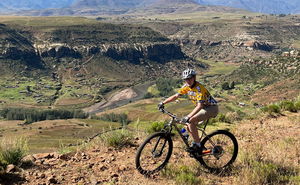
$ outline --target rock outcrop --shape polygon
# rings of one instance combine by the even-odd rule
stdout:
[[[64,46],[58,46],[56,47],[55,47],[41,53],[41,57],[50,57],[61,58],[66,57],[77,58],[81,58],[81,54],[77,51],[70,47]]]
[[[266,51],[270,52],[271,51],[276,47],[266,42],[262,42],[254,40],[244,41],[226,40],[218,41],[214,41],[197,39],[193,40],[186,39],[182,39],[180,40],[176,40],[181,46],[188,45],[186,44],[191,44],[197,46],[211,47],[223,45],[222,46],[244,47],[251,49]]]
[[[241,43],[241,46],[247,47],[259,50],[268,51],[272,51],[272,50],[274,47],[269,44],[265,42],[260,42],[253,40],[249,41],[248,41]]]
[[[80,58],[85,55],[93,55],[98,54],[109,57],[115,60],[127,60],[132,63],[137,64],[144,60],[148,60],[155,61],[160,63],[164,63],[168,61],[179,59],[184,59],[185,57],[184,53],[181,50],[180,46],[174,43],[166,43],[144,44],[130,44],[123,43],[119,44],[104,44],[97,46],[80,46],[72,47],[65,45],[49,46],[41,45],[36,45],[37,50],[41,57],[51,57],[60,58],[67,57],[76,58]]]

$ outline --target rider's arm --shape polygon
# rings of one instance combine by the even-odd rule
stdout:
[[[187,116],[190,118],[200,111],[203,107],[204,109],[204,104],[200,102],[198,102],[196,106],[191,113],[190,112]]]
[[[161,103],[165,104],[176,100],[180,95],[179,93],[178,93],[174,95],[169,97],[169,98],[166,99]]]

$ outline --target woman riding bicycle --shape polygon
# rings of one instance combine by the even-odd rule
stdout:
[[[182,95],[187,94],[190,100],[194,103],[195,107],[189,114],[182,119],[182,122],[188,124],[188,130],[192,136],[194,141],[190,149],[195,151],[199,151],[201,146],[200,145],[200,140],[198,132],[196,125],[201,121],[204,121],[212,117],[215,117],[218,113],[218,108],[217,101],[212,97],[207,89],[200,83],[196,79],[196,72],[192,69],[185,69],[182,74],[182,79],[185,80],[185,83],[179,90],[175,95],[169,97],[163,101],[158,104],[159,109],[163,108],[165,104],[174,101]]]

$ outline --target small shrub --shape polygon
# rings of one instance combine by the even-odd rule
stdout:
[[[164,127],[165,123],[163,122],[154,122],[150,125],[151,126],[146,129],[147,133],[151,134],[152,133],[161,131]]]
[[[233,123],[233,122],[242,120],[242,119],[239,114],[238,112],[228,112],[227,114],[226,112],[225,119],[227,121],[229,121],[229,123]]]
[[[241,180],[246,184],[288,184],[293,182],[295,177],[297,176],[297,174],[296,170],[291,167],[289,167],[281,165],[269,160],[264,160],[262,156],[259,154],[252,152],[246,152],[248,153],[243,153],[241,154],[242,158],[241,157],[242,164],[241,169],[238,174],[237,179],[238,182],[241,182]]]
[[[216,122],[221,122],[230,123],[232,122],[228,119],[229,118],[225,116],[227,115],[225,115],[221,113],[220,114],[219,113],[215,119]]]
[[[227,116],[223,114],[219,114],[217,117],[219,122],[231,123],[230,122],[230,120],[226,117]]]
[[[295,107],[298,112],[300,109],[300,100],[295,102]]]
[[[190,169],[188,166],[184,165],[180,166],[170,165],[171,166],[167,166],[162,172],[162,175],[170,179],[175,179],[176,183],[177,184],[198,185],[202,184],[204,183],[200,180],[202,179],[197,178],[196,173],[191,170]]]
[[[128,145],[132,145],[133,143],[133,137],[132,133],[127,130],[123,129],[122,130],[118,130],[109,132],[100,136],[100,139],[103,140],[106,145],[109,146],[117,148],[121,148]]]
[[[156,81],[156,85],[159,92],[159,95],[163,97],[165,96],[169,96],[174,94],[174,88],[179,86],[179,85],[181,82],[181,80],[168,78],[158,78]]]
[[[279,105],[282,110],[293,112],[297,112],[297,109],[295,105],[292,101],[282,101]]]
[[[7,163],[0,158],[0,175],[3,171],[4,173],[7,166]],[[1,153],[3,152],[1,151],[0,151]]]
[[[274,114],[279,114],[281,111],[279,106],[275,104],[272,104],[270,105],[264,107],[263,106],[261,110],[264,112],[266,112],[270,114],[276,113]]]
[[[144,99],[147,99],[155,97],[154,96],[152,93],[148,92],[144,95]]]
[[[230,87],[228,82],[224,82],[221,87],[222,87],[223,90],[230,90]]]
[[[12,164],[16,165],[20,165],[23,158],[27,153],[28,149],[27,140],[23,138],[20,138],[14,141],[10,141],[9,144],[2,140],[0,154],[0,163],[3,165]]]

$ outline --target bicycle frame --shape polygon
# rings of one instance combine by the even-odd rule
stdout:
[[[189,147],[189,143],[188,142],[184,137],[181,132],[181,131],[177,125],[178,124],[184,125],[187,126],[187,124],[185,123],[181,123],[181,122],[177,117],[176,115],[164,109],[161,109],[161,112],[168,114],[172,119],[169,123],[165,125],[163,130],[170,134],[173,128],[174,127],[187,147]],[[208,123],[209,119],[202,123],[200,123],[204,125],[203,129],[198,126],[197,126],[199,131],[200,129],[201,133],[200,140],[201,141],[203,137],[207,136],[206,132],[205,131],[206,127]],[[211,145],[214,145],[213,142],[209,141],[213,144]]]
[[[149,175],[159,171],[166,166],[172,154],[173,148],[172,136],[173,136],[172,132],[173,128],[177,131],[186,146],[186,152],[188,152],[190,157],[194,158],[201,164],[206,168],[212,172],[219,172],[232,164],[235,160],[237,156],[238,152],[238,144],[236,139],[233,134],[226,130],[216,130],[211,133],[206,134],[205,130],[208,124],[208,120],[204,121],[200,127],[198,123],[197,127],[198,131],[202,132],[200,139],[201,143],[201,147],[197,149],[190,147],[188,140],[182,134],[178,124],[186,125],[186,123],[182,123],[180,119],[174,114],[162,108],[161,107],[160,111],[168,115],[172,118],[169,122],[165,124],[164,128],[159,132],[154,133],[147,138],[140,146],[138,149],[136,157],[136,167],[141,174],[145,175]],[[223,139],[225,141],[223,144]],[[223,157],[225,154],[225,158]]]

